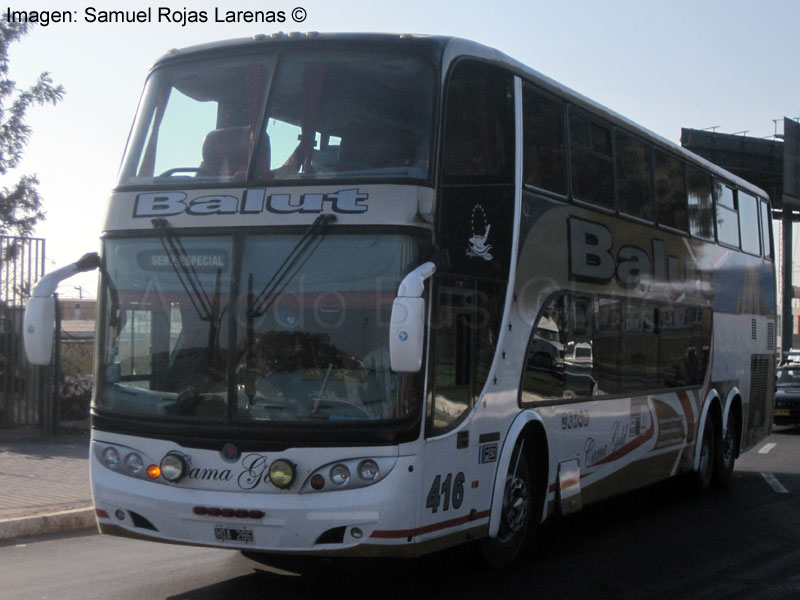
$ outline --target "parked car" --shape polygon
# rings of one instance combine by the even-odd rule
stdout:
[[[776,424],[800,424],[800,363],[787,363],[777,368],[777,385],[775,399],[774,420]]]

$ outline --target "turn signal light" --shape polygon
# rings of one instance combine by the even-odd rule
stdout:
[[[153,480],[158,479],[161,475],[161,470],[160,466],[154,464],[150,464],[147,469],[147,476]]]

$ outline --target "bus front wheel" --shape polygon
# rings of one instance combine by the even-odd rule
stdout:
[[[481,539],[481,552],[487,564],[494,568],[503,568],[511,565],[519,553],[526,540],[532,512],[532,497],[533,491],[526,459],[523,452],[518,461],[513,458],[507,475],[501,511],[501,520],[497,537]]]

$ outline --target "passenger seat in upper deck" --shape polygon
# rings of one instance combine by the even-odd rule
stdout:
[[[203,159],[196,174],[197,177],[214,177],[240,179],[246,179],[250,150],[250,126],[239,126],[212,130],[206,135],[202,149],[202,155]]]

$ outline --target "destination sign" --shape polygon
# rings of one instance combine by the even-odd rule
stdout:
[[[224,272],[227,271],[230,263],[228,251],[221,249],[204,249],[202,250],[190,250],[183,254],[178,254],[171,256],[164,251],[150,250],[139,252],[137,256],[137,262],[140,268],[151,271],[172,271],[176,269],[186,269],[200,273],[214,273],[220,270]]]

